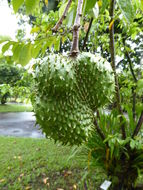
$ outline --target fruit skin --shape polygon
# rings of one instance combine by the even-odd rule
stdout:
[[[108,62],[103,58],[97,55],[92,54],[87,52],[84,52],[78,56],[78,59],[76,73],[77,74],[76,78],[78,82],[78,86],[80,86],[80,90],[84,95],[87,102],[90,108],[94,111],[96,111],[96,109],[106,104],[111,98],[112,100],[112,93],[114,90],[114,78],[113,76],[111,67],[109,62]]]
[[[87,141],[88,137],[89,137],[94,126],[93,122],[94,120],[94,113],[96,109],[104,105],[109,101],[114,90],[114,79],[112,74],[112,70],[110,64],[104,59],[96,55],[89,53],[83,52],[75,59],[64,56],[57,54],[51,54],[47,57],[39,64],[37,65],[35,73],[35,88],[34,95],[32,100],[37,122],[41,127],[46,136],[51,138],[64,144],[76,145],[80,145],[83,141]]]

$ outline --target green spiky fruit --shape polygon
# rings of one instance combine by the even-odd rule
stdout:
[[[95,110],[101,106],[105,105],[111,99],[111,95],[114,89],[114,84],[113,79],[112,70],[109,63],[104,59],[96,55],[89,53],[82,53],[75,59],[60,55],[51,54],[44,60],[37,67],[35,74],[35,92],[33,104],[34,109],[37,121],[40,125],[43,131],[47,137],[51,137],[56,141],[60,141],[64,144],[68,143],[72,145],[75,144],[79,145],[84,141],[86,141],[93,127],[94,115]]]

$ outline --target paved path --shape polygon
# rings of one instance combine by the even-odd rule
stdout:
[[[20,112],[16,113],[0,113],[0,135],[3,136],[9,136],[26,137],[39,138],[43,138],[44,136],[38,126],[35,127],[35,120],[34,113],[32,112]]]

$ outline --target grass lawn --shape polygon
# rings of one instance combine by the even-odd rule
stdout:
[[[83,178],[86,172],[85,167],[87,163],[81,162],[79,156],[74,157],[69,160],[69,156],[71,155],[71,147],[59,145],[60,144],[55,144],[51,141],[46,139],[32,139],[28,138],[0,137],[0,190],[61,190],[74,190],[78,189],[85,190],[83,189],[93,190],[97,190],[99,186],[104,179],[104,175],[98,179],[97,176],[95,181],[96,172],[93,176],[95,178],[93,179],[89,176],[84,179]]]
[[[6,104],[4,105],[0,105],[0,112],[26,112],[24,111],[28,112],[31,112],[32,110],[32,106],[28,105],[13,104]]]

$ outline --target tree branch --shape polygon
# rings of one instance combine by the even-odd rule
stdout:
[[[111,59],[111,63],[114,75],[115,85],[116,98],[117,102],[118,111],[120,115],[120,119],[122,134],[123,139],[127,138],[126,137],[125,127],[125,123],[123,117],[123,112],[121,107],[120,90],[119,91],[118,77],[116,72],[115,57],[115,53],[114,36],[114,14],[115,4],[115,0],[111,0],[110,5],[110,9],[109,11],[111,19],[110,22],[110,27],[109,31],[110,39],[110,47]]]
[[[138,133],[140,130],[142,126],[143,122],[143,111],[142,111],[138,122],[136,127],[133,133],[132,138],[133,138],[138,135]]]
[[[142,111],[137,124],[132,136],[132,138],[133,138],[138,135],[139,132],[143,123],[143,111]],[[137,79],[133,69],[132,64],[131,58],[128,51],[125,49],[125,53],[127,57],[128,60],[131,73],[136,84],[138,81],[138,79]],[[133,118],[135,122],[136,114],[135,108],[136,100],[136,95],[135,88],[137,87],[133,87],[132,89],[133,99],[133,109],[132,107],[133,114]],[[124,48],[125,46],[125,40],[123,40]]]
[[[58,28],[60,27],[63,22],[63,21],[66,17],[66,15],[69,9],[72,2],[72,0],[68,0],[67,6],[66,7],[63,13],[63,14],[57,23],[52,29],[53,32],[57,32]]]
[[[89,26],[85,37],[84,39],[83,48],[82,46],[82,51],[85,49],[87,40],[88,40],[88,36],[92,25],[93,20],[93,16],[90,20]]]
[[[135,104],[136,106],[136,92],[135,91],[136,87],[132,87],[132,95],[133,97],[132,108],[134,123],[135,121],[136,115],[136,111],[135,106],[136,108]],[[125,49],[125,53],[126,56],[129,63],[130,70],[133,78],[135,82],[136,84],[137,82],[138,81],[136,77],[133,69],[132,64],[131,58],[128,51]],[[123,40],[124,48],[125,48],[125,40]]]
[[[80,22],[82,14],[82,12],[83,0],[78,0],[78,3],[76,16],[73,28],[73,42],[72,47],[70,52],[70,56],[72,57],[76,57],[79,52],[79,36],[80,26]]]
[[[125,50],[125,54],[129,63],[129,67],[133,78],[136,84],[138,80],[139,79],[137,79],[135,74],[134,71],[132,64],[131,58],[129,53],[126,49],[125,46],[126,48],[126,42],[124,38],[123,39],[123,43]],[[132,107],[133,117],[135,123],[136,117],[136,94],[135,89],[136,91],[136,86],[134,87],[132,87],[132,96],[133,100],[132,105],[133,103]]]

